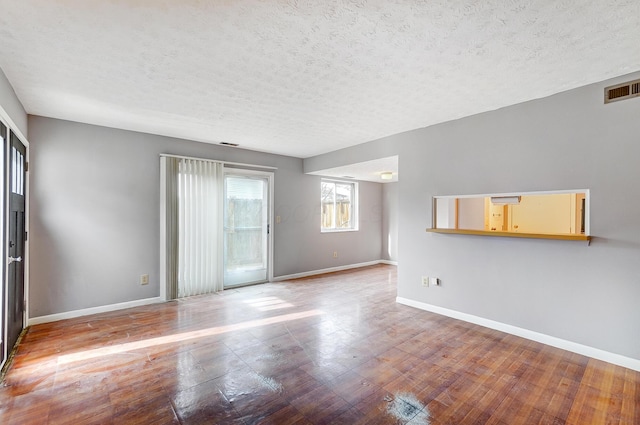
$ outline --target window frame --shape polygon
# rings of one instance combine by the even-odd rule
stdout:
[[[328,178],[321,178],[320,183],[320,227],[321,233],[352,232],[359,230],[359,190],[357,181],[352,181]],[[335,227],[336,219],[336,213],[335,184],[347,185],[352,186],[350,204],[351,202],[351,226],[347,228],[341,228]],[[334,227],[329,228],[323,226],[323,209],[322,188],[325,183],[334,183],[334,200],[333,219]]]

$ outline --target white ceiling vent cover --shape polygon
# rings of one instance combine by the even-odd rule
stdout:
[[[615,101],[624,100],[640,96],[640,80],[634,80],[634,81],[607,87],[605,89],[605,104],[610,103]]]

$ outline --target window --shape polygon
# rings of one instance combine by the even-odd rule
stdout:
[[[358,229],[357,210],[357,183],[321,179],[321,231],[346,231]]]

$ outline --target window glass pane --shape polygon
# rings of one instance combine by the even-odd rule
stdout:
[[[16,168],[17,162],[17,151],[15,147],[12,147],[12,152],[11,156],[12,160],[12,168],[11,185],[11,189],[12,193],[17,193],[17,166]]]
[[[336,184],[336,228],[351,228],[351,204],[353,184]]]
[[[331,182],[327,182],[323,181],[321,184],[321,201],[322,205],[321,216],[321,227],[324,229],[331,229],[335,228],[334,214],[335,192],[335,183]]]
[[[224,232],[224,260],[225,286],[232,286],[253,281],[266,279],[267,267],[267,225],[268,221],[267,186],[267,179],[227,175],[225,179]]]

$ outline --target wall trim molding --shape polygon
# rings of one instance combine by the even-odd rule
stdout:
[[[7,126],[17,135],[24,144],[28,147],[28,140],[26,136],[22,132],[15,122],[1,104],[0,107],[0,120],[4,121]],[[19,106],[22,106],[21,102]],[[17,95],[16,98],[17,100]]]
[[[108,312],[157,303],[164,302],[164,300],[160,297],[153,297],[155,298],[150,298],[131,301],[114,304],[100,306],[70,311],[43,316],[29,318],[27,322],[27,326],[45,323],[91,315],[94,314]]]
[[[306,277],[329,273],[370,266],[380,264],[389,264],[383,262],[387,260],[375,260],[373,261],[365,262],[322,269],[305,272],[298,273],[278,276],[273,278],[271,282],[276,282]]]
[[[379,263],[381,264],[385,264],[389,265],[398,266],[398,261],[388,260],[380,260]]]
[[[640,372],[640,360],[609,352],[599,349],[526,329],[461,312],[401,297],[397,297],[395,302],[405,305],[471,323],[510,334],[572,352],[634,370]]]

